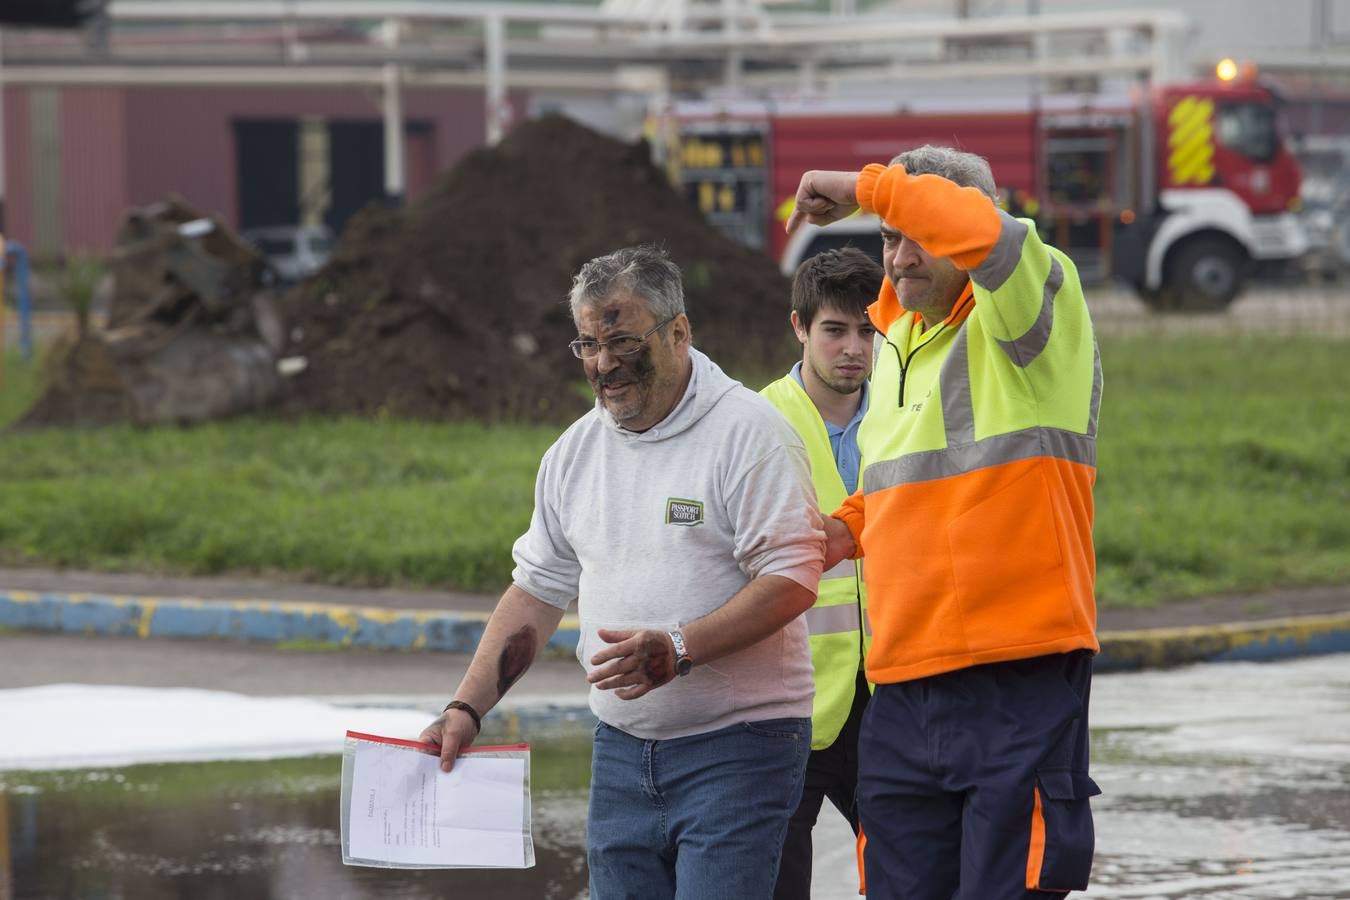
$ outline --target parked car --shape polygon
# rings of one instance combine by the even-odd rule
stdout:
[[[1317,275],[1330,278],[1344,277],[1350,270],[1350,172],[1343,169],[1323,177],[1312,176],[1305,180],[1302,213],[1309,236],[1308,270]]]
[[[333,235],[325,225],[301,226],[264,226],[246,230],[241,234],[254,245],[264,255],[281,283],[295,283],[318,270],[327,260],[333,244]]]
[[[867,254],[880,264],[882,257],[882,242],[880,234],[880,219],[874,215],[856,214],[826,226],[819,226],[803,223],[789,239],[780,261],[780,268],[785,275],[791,277],[803,260],[822,252],[851,246]]]

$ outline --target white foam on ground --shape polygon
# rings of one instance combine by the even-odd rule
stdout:
[[[275,758],[341,752],[346,730],[414,739],[433,717],[423,710],[340,707],[309,699],[251,697],[220,691],[60,684],[0,691],[0,770],[77,768],[163,762]]]

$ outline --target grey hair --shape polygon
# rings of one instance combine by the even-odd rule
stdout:
[[[933,174],[943,177],[959,185],[976,188],[996,202],[999,198],[996,184],[988,161],[979,155],[946,147],[929,144],[900,153],[891,160],[891,165],[901,164],[909,175]]]
[[[685,312],[684,295],[680,270],[663,248],[655,245],[642,245],[626,248],[589,260],[575,275],[568,299],[574,320],[582,308],[602,302],[619,292],[629,293],[641,300],[658,321],[670,319]]]

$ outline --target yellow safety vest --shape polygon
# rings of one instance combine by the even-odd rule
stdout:
[[[842,729],[854,701],[858,673],[870,642],[870,629],[866,627],[866,592],[862,582],[861,562],[846,559],[822,575],[815,605],[805,613],[810,638],[815,684],[815,696],[812,720],[812,750],[820,750],[833,744]],[[807,450],[818,503],[825,516],[838,508],[848,494],[836,465],[826,427],[814,403],[791,373],[765,387],[761,392],[778,409],[803,440]]]

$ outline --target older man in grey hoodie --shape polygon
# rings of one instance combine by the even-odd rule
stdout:
[[[441,745],[444,770],[477,735],[482,717],[526,670],[575,598],[582,629],[578,655],[592,686],[590,704],[597,717],[588,826],[591,898],[770,898],[785,827],[800,794],[810,740],[812,680],[806,628],[799,615],[812,605],[822,567],[824,538],[802,442],[768,402],[729,378],[692,344],[679,270],[662,250],[639,246],[594,259],[576,275],[569,301],[579,337],[571,343],[597,396],[597,405],[564,433],[541,460],[531,527],[514,545],[515,571],[454,698],[421,739]]]

